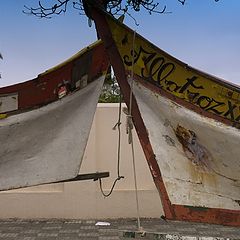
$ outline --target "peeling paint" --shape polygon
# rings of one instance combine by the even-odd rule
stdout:
[[[0,181],[0,190],[8,190],[18,188],[31,186],[74,178],[79,171],[82,159],[95,111],[98,99],[104,80],[104,75],[89,84],[86,88],[82,89],[67,97],[37,109],[14,115],[0,121]]]
[[[196,166],[205,171],[211,171],[212,169],[210,165],[211,155],[206,148],[199,143],[196,134],[192,131],[185,128],[179,125],[178,125],[175,131],[176,136],[181,144],[182,144],[183,149],[188,159]]]
[[[162,135],[165,139],[166,143],[170,146],[174,146],[175,148],[175,141],[168,135]]]
[[[165,127],[171,126],[171,124],[169,120],[167,119],[165,119],[164,124]]]
[[[150,164],[149,167],[151,171],[154,178],[157,178],[158,176],[158,175],[154,170],[153,166]]]

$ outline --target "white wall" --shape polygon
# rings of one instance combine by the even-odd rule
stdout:
[[[0,193],[0,218],[79,218],[83,219],[90,218],[115,218],[136,217],[136,206],[131,152],[131,148],[127,142],[125,117],[122,113],[122,123],[121,128],[122,133],[120,173],[126,177],[117,183],[115,191],[109,198],[105,198],[101,195],[98,182],[88,181],[83,181],[71,183],[67,183],[53,184],[3,192]],[[98,104],[98,105],[80,172],[81,173],[89,173],[105,171],[110,171],[110,178],[103,179],[103,185],[106,192],[110,189],[113,181],[117,175],[117,155],[118,135],[117,130],[111,130],[118,118],[118,104]],[[162,209],[159,196],[154,184],[139,142],[134,131],[135,154],[136,162],[138,190],[140,206],[140,213],[141,217],[158,217],[162,215]]]

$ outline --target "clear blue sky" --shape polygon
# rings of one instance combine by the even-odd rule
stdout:
[[[217,3],[213,0],[188,0],[184,7],[175,0],[159,0],[163,5],[165,1],[168,5],[167,10],[173,12],[170,14],[158,14],[150,15],[143,11],[134,15],[140,25],[138,28],[128,16],[125,20],[125,23],[134,29],[159,47],[176,57],[194,67],[240,85],[240,0],[221,0]],[[31,79],[35,77],[40,73],[64,60],[92,42],[96,39],[95,28],[89,28],[87,18],[78,14],[76,10],[72,10],[61,16],[57,16],[50,19],[37,19],[36,17],[24,15],[22,12],[24,4],[32,6],[36,6],[38,0],[0,0],[0,51],[5,59],[0,62],[0,72],[2,76],[0,80],[0,86],[3,86]]]

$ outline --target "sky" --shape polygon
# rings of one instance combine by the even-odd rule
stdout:
[[[145,10],[133,14],[139,25],[138,27],[131,18],[126,15],[125,23],[163,50],[186,63],[198,69],[226,80],[240,85],[240,16],[239,12],[240,6],[240,0],[221,0],[217,3],[213,0],[187,0],[183,7],[177,0],[159,0],[160,4],[160,9],[166,2],[168,13],[162,14],[155,14],[149,15]],[[89,27],[87,17],[80,15],[77,10],[71,9],[66,13],[60,16],[56,16],[50,19],[41,19],[23,14],[24,5],[31,6],[37,6],[38,0],[0,0],[0,50],[4,59],[0,61],[0,73],[2,77],[0,80],[0,87],[28,80],[34,78],[40,73],[60,63],[96,40],[96,34],[94,26]]]

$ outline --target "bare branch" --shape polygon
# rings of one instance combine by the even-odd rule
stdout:
[[[57,3],[49,7],[46,7],[42,5],[41,1],[38,2],[38,6],[39,7],[35,8],[30,7],[30,8],[25,5],[24,4],[24,8],[27,10],[23,10],[23,13],[36,16],[36,17],[43,18],[50,18],[54,15],[61,15],[59,14],[64,13],[67,11],[67,7],[68,3],[70,0],[66,0],[62,1],[61,0],[57,0]]]
[[[142,7],[150,13],[164,13],[166,10],[166,6],[163,6],[162,9],[158,10],[159,4],[157,1],[153,0],[125,0],[127,1],[121,0],[102,0],[102,6],[105,10],[113,15],[116,15],[128,13],[129,17],[131,15],[130,11],[140,11]],[[40,18],[50,18],[54,15],[59,15],[66,12],[70,1],[72,3],[72,7],[78,10],[80,14],[86,13],[87,14],[86,10],[86,5],[88,5],[88,2],[93,2],[93,0],[89,1],[90,0],[75,0],[77,1],[69,0],[55,0],[55,5],[54,3],[49,7],[44,6],[39,0],[37,7],[32,7],[24,6],[25,9],[23,10],[24,14],[33,15]],[[99,3],[101,1],[96,0],[96,3]]]
[[[183,6],[185,4],[186,0],[178,0],[178,2],[180,2]]]
[[[73,8],[79,10],[80,12],[84,12],[84,8],[82,3],[80,2],[73,2]]]
[[[27,14],[36,16],[40,18],[50,18],[54,15],[59,15],[66,12],[70,2],[71,2],[74,9],[78,10],[80,14],[85,14],[89,17],[91,17],[90,10],[91,6],[96,4],[102,7],[106,11],[113,15],[127,14],[134,19],[131,14],[131,11],[135,11],[137,12],[143,9],[150,13],[148,14],[157,13],[161,14],[164,13],[170,13],[165,10],[167,9],[166,5],[160,6],[161,0],[51,0],[52,3],[50,7],[43,6],[40,0],[36,8],[25,6],[25,10],[22,11]],[[183,5],[186,3],[186,0],[175,0]],[[213,0],[217,2],[221,0]]]

